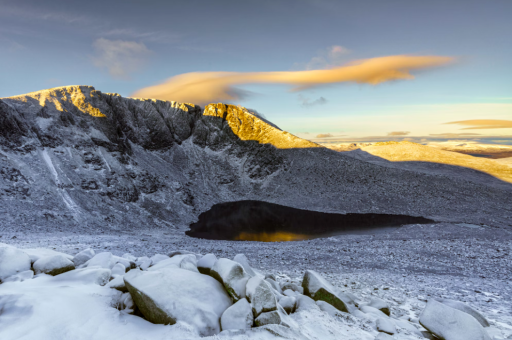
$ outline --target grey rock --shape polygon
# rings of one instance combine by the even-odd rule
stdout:
[[[283,307],[278,306],[276,310],[260,314],[254,321],[256,326],[259,327],[272,324],[279,325],[289,326],[288,317],[286,313],[282,308]]]
[[[211,277],[179,268],[166,268],[159,271],[146,271],[132,270],[124,276],[125,283],[136,305],[148,321],[158,324],[173,324],[179,321],[183,321],[195,327],[201,336],[208,336],[220,333],[220,317],[232,303],[230,298],[220,283]]]
[[[255,318],[259,316],[262,313],[269,312],[277,309],[277,302],[276,298],[272,292],[269,285],[263,278],[258,276],[255,276],[247,281],[246,288],[246,296],[251,304],[252,310]]]
[[[202,257],[202,258],[198,260],[197,265],[199,272],[203,274],[210,275],[210,271],[213,266],[217,260],[217,257],[213,254],[207,254]]]
[[[105,285],[107,287],[118,290],[122,292],[127,292],[128,290],[125,284],[123,276],[117,276]]]
[[[394,323],[388,318],[378,318],[376,321],[376,325],[377,329],[379,332],[383,332],[391,335],[396,333],[396,327]]]
[[[31,269],[31,261],[28,255],[24,252],[13,247],[7,246],[0,246],[0,282],[9,277],[17,274]]]
[[[336,293],[336,289],[319,274],[316,272],[311,270],[307,270],[305,274],[303,279],[302,286],[304,289],[304,294],[312,298],[317,301],[320,300],[324,301],[332,305],[339,310],[343,312],[349,312],[345,303]]]
[[[224,285],[227,292],[233,297],[234,301],[237,301],[246,296],[246,284],[250,277],[245,271],[242,266],[238,263],[228,259],[221,258],[216,261],[214,265],[211,269],[211,276],[215,278]]]
[[[177,255],[162,261],[153,266],[152,266],[147,270],[152,271],[157,271],[161,269],[168,268],[180,268],[194,272],[199,272],[196,265],[197,261],[194,254],[187,254],[185,255]],[[141,268],[142,270],[142,265]]]
[[[448,299],[442,299],[438,301],[452,308],[459,310],[468,314],[472,316],[484,327],[489,327],[490,325],[486,318],[479,312],[466,304],[462,302]]]
[[[420,324],[436,337],[447,340],[490,340],[489,336],[485,330],[477,320],[472,316],[466,313],[443,304],[434,300],[429,300],[419,319]]]
[[[35,274],[45,273],[46,274],[55,276],[66,272],[75,269],[74,263],[66,257],[59,255],[55,255],[53,256],[41,258],[34,263],[33,267]]]
[[[263,277],[264,276],[260,274],[250,266],[250,264],[247,258],[244,254],[238,254],[234,257],[233,261],[237,262],[242,265],[246,273],[253,277],[258,275]]]
[[[285,296],[279,299],[279,305],[289,314],[293,313],[295,311],[296,303],[297,299],[294,297]]]
[[[89,248],[82,251],[75,255],[72,261],[74,263],[75,267],[77,267],[83,264],[88,261],[95,256],[95,252],[93,249]]]
[[[246,299],[242,299],[237,302],[225,310],[221,317],[221,330],[249,329],[252,327],[254,320],[252,308],[248,301]]]
[[[385,314],[389,316],[390,316],[390,307],[389,303],[379,298],[375,297],[374,298],[373,297],[368,305],[369,306],[375,308],[381,311]]]

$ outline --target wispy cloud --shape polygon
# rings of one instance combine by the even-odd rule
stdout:
[[[112,77],[125,79],[129,78],[130,74],[140,69],[140,68],[145,62],[147,58],[152,52],[142,43],[138,43],[133,41],[111,40],[101,38],[96,40],[93,44],[96,53],[93,59],[92,57],[94,65],[100,68],[106,68]]]
[[[503,120],[485,119],[480,120],[469,120],[449,122],[444,124],[455,124],[465,126],[470,126],[462,129],[460,130],[477,129],[491,129],[508,128],[512,128],[512,120]]]
[[[318,134],[317,133],[316,138],[328,138],[333,137],[335,136],[330,133],[325,133],[323,134]]]
[[[405,136],[410,134],[410,132],[408,131],[393,131],[395,132],[390,132],[386,135],[389,136]]]
[[[476,133],[441,133],[439,134],[431,134],[428,136],[439,137],[463,137],[476,136],[480,136],[480,134]]]
[[[280,72],[250,72],[246,73],[228,72],[198,72],[182,74],[171,78],[164,83],[139,90],[132,94],[132,96],[193,103],[198,104],[205,104],[220,101],[229,101],[239,99],[237,85],[258,83],[285,84],[293,86],[292,91],[300,91],[316,86],[346,82],[375,85],[385,82],[397,80],[409,80],[414,79],[412,71],[442,66],[455,61],[453,57],[429,56],[413,56],[400,55],[383,57],[355,61],[341,67],[325,70],[294,71]]]
[[[298,95],[298,99],[299,101],[301,106],[308,108],[313,106],[322,105],[323,105],[327,103],[327,101],[324,97],[320,97],[314,100],[312,100],[309,98],[301,94]]]
[[[318,69],[324,69],[331,68],[342,65],[346,61],[346,57],[351,51],[345,47],[337,45],[333,45],[324,50],[320,51],[317,56],[313,57],[305,66],[305,69],[309,70]]]
[[[51,11],[41,7],[37,8],[33,6],[27,7],[18,7],[12,6],[2,5],[2,9],[0,12],[0,16],[15,17],[27,20],[39,20],[60,22],[69,23],[89,23],[95,20],[87,16],[81,15],[77,15],[73,13],[65,11],[59,11],[53,10]]]
[[[132,39],[140,41],[154,42],[165,43],[173,43],[178,42],[182,38],[181,34],[165,32],[166,31],[142,31],[137,29],[131,28],[116,28],[118,29],[113,29],[103,32],[102,36],[106,37],[122,39]]]

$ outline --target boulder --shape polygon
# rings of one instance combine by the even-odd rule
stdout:
[[[67,254],[50,249],[42,248],[32,248],[28,249],[19,249],[21,250],[27,254],[31,260],[31,264],[35,263],[38,259],[45,257],[48,257],[56,255],[61,255],[71,260],[74,259],[72,255]]]
[[[284,310],[289,314],[293,313],[295,311],[296,299],[295,297],[283,296],[283,297],[279,299],[279,303]]]
[[[320,300],[326,302],[330,304],[339,310],[345,312],[349,312],[345,303],[336,293],[336,289],[319,274],[316,272],[311,270],[307,270],[305,274],[303,279],[302,286],[304,289],[304,294],[310,297],[316,301]]]
[[[268,274],[265,274],[265,279],[270,279],[277,282],[277,278],[275,274],[270,273],[266,273]]]
[[[252,310],[255,318],[261,314],[261,313],[273,311],[277,309],[277,302],[276,298],[272,292],[269,285],[261,276],[255,276],[247,281],[246,288],[246,296],[251,304]]]
[[[284,282],[281,286],[282,291],[288,290],[289,289],[295,292],[302,294],[304,294],[304,289],[296,284],[292,282]]]
[[[152,266],[155,265],[160,262],[165,260],[170,259],[170,257],[166,255],[158,254],[156,254],[150,258],[152,261]]]
[[[199,272],[203,274],[210,275],[210,271],[213,266],[217,260],[217,257],[213,254],[205,254],[197,263],[197,268]]]
[[[2,282],[23,282],[23,281],[32,279],[34,276],[34,272],[31,270],[27,270],[14,275],[10,276],[9,277],[4,279]]]
[[[151,265],[152,264],[152,260],[148,258],[148,259],[143,262],[139,265],[139,268],[142,270],[148,270],[148,269]]]
[[[385,333],[392,335],[396,333],[396,327],[394,323],[388,318],[377,318],[376,323],[377,331]]]
[[[239,263],[233,261],[225,258],[219,258],[211,269],[211,276],[215,278],[222,283],[229,294],[233,297],[234,301],[237,301],[246,296],[246,284],[250,277]]]
[[[238,254],[234,257],[233,261],[238,262],[243,267],[247,274],[251,276],[252,277],[256,276],[260,276],[263,278],[265,277],[251,267],[247,258],[244,254]]]
[[[379,310],[373,307],[367,305],[363,305],[359,307],[359,311],[360,310],[365,313],[368,314],[374,315],[376,317],[385,318],[389,317],[386,314]]]
[[[484,327],[490,327],[489,323],[483,315],[471,307],[462,302],[448,299],[443,299],[438,301],[452,308],[459,310],[468,314],[472,316]]]
[[[294,297],[292,296],[302,295],[290,289],[286,289],[283,293],[285,296],[289,296]]]
[[[137,257],[136,257],[129,253],[126,253],[121,256],[121,257],[127,260],[135,263],[137,261]]]
[[[490,340],[490,337],[480,323],[471,315],[431,299],[427,303],[426,307],[421,314],[419,320],[420,324],[432,334],[439,338],[447,340]]]
[[[390,316],[390,308],[389,303],[379,298],[375,297],[374,299],[373,297],[368,305],[369,306],[375,308],[381,311],[385,314],[389,316]]]
[[[144,263],[148,261],[151,263],[151,261],[148,256],[144,256],[137,258],[135,262],[138,267],[139,267]]]
[[[80,252],[73,257],[72,262],[74,263],[75,267],[77,267],[85,263],[91,259],[95,256],[95,252],[93,249],[89,248]]]
[[[147,320],[157,324],[173,324],[179,321],[183,321],[194,327],[201,336],[210,336],[220,332],[220,318],[226,309],[232,305],[231,299],[219,282],[211,277],[179,268],[165,268],[158,271],[148,271],[132,270],[124,276],[125,283],[136,305]]]
[[[31,261],[29,256],[24,252],[13,247],[7,246],[0,246],[0,282],[3,282],[3,280],[11,276],[31,269]]]
[[[271,278],[265,278],[265,279],[272,287],[275,290],[281,294],[283,293],[283,292],[280,286],[276,281]]]
[[[131,269],[135,269],[137,266],[135,262],[124,258],[123,257],[113,256],[115,263],[116,264],[120,263],[121,264],[126,268],[126,272],[127,271]]]
[[[414,334],[419,337],[423,337],[423,336],[419,329],[411,323],[405,320],[398,319],[394,319],[393,321],[395,324],[397,328],[401,328],[404,329],[410,333]]]
[[[249,329],[252,327],[254,320],[252,309],[250,304],[246,299],[242,299],[237,302],[225,310],[221,317],[221,330],[238,329]]]
[[[328,303],[324,301],[319,301],[316,301],[316,303],[320,309],[321,310],[325,312],[334,317],[335,316],[340,316],[343,314],[340,311]]]
[[[111,273],[112,277],[119,276],[121,276],[125,274],[126,272],[126,268],[123,264],[119,263],[116,263],[111,270]]]
[[[295,312],[297,312],[309,310],[319,310],[319,308],[315,301],[309,297],[305,295],[299,295],[295,297],[296,299],[296,307]]]
[[[102,268],[108,269],[112,269],[116,263],[116,261],[113,255],[109,252],[103,252],[97,254],[85,263],[87,267],[92,267],[96,266]]]
[[[123,276],[118,276],[116,277],[105,285],[107,287],[112,288],[118,290],[122,292],[127,292],[128,290],[126,287]]]
[[[197,261],[195,255],[191,254],[186,255],[177,255],[165,260],[161,261],[155,265],[150,267],[148,270],[151,271],[156,271],[165,268],[179,268],[184,269],[195,272],[199,272],[196,265]]]
[[[102,286],[106,285],[110,281],[111,273],[110,269],[96,267],[94,268],[87,268],[72,270],[54,277],[52,281],[59,282],[71,282],[83,284],[96,284]]]
[[[288,320],[288,316],[284,310],[280,305],[276,310],[260,314],[255,320],[255,325],[258,327],[271,324],[289,326]]]
[[[40,258],[33,264],[33,268],[36,275],[37,274],[43,273],[54,276],[61,274],[71,270],[75,269],[74,263],[66,257],[59,255],[55,255],[53,256]]]

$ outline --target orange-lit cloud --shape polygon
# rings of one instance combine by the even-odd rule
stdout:
[[[238,85],[262,83],[273,84],[286,84],[292,86],[292,91],[298,91],[321,85],[345,82],[350,82],[375,85],[389,81],[415,78],[410,71],[442,66],[454,61],[453,57],[429,56],[418,56],[396,55],[355,61],[340,67],[322,70],[291,71],[279,72],[250,72],[246,73],[228,72],[198,72],[182,74],[171,78],[161,84],[141,89],[132,94],[132,97],[140,97],[191,103],[202,105],[208,103],[222,101],[233,101],[242,97],[243,93],[234,86]]]
[[[318,138],[326,138],[335,137],[335,136],[329,133],[322,133],[324,134],[319,134],[315,136]]]
[[[445,124],[456,124],[464,126],[470,126],[460,130],[477,129],[487,129],[508,128],[512,128],[512,120],[499,120],[487,119],[485,120],[470,120],[450,122]]]
[[[395,132],[390,132],[386,135],[389,136],[405,136],[410,134],[410,132],[408,131],[393,131]]]

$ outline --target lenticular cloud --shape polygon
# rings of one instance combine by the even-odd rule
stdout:
[[[417,70],[442,66],[454,61],[454,57],[432,56],[415,56],[399,55],[360,60],[336,68],[317,70],[274,72],[249,72],[245,73],[233,72],[199,72],[187,73],[172,77],[163,83],[141,89],[135,92],[131,97],[140,97],[191,103],[203,105],[211,102],[237,100],[243,96],[244,91],[238,90],[235,86],[245,84],[286,84],[291,86],[293,91],[298,91],[321,85],[346,82],[376,85],[384,82],[404,79],[409,80],[414,78],[411,72]]]

